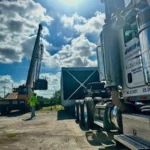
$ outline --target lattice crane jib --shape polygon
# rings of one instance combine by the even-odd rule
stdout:
[[[41,65],[41,61],[43,53],[43,44],[39,43],[42,41],[40,40],[41,38],[42,25],[40,23],[39,26],[37,36],[35,41],[34,48],[32,54],[30,65],[27,78],[26,85],[27,87],[32,88],[34,87],[34,80],[38,79],[39,77],[40,69]]]

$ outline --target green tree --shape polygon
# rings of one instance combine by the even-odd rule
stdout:
[[[57,91],[53,94],[53,95],[51,99],[51,101],[55,103],[55,105],[60,105],[61,103],[61,91],[59,90]]]

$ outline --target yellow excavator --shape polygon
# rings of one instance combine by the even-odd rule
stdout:
[[[41,38],[42,26],[40,23],[39,26],[37,36],[35,41],[34,48],[32,54],[30,65],[27,77],[26,83],[25,85],[21,85],[17,88],[14,88],[12,93],[8,94],[3,100],[0,100],[0,112],[3,116],[11,112],[9,111],[15,110],[19,110],[23,112],[27,111],[28,109],[28,101],[33,94],[34,92],[34,90],[47,90],[48,86],[47,80],[45,79],[39,79],[40,70],[41,66],[41,62],[42,60],[44,47],[41,41]]]

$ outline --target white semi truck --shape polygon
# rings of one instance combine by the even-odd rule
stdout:
[[[105,15],[106,17],[102,32],[100,33],[99,42],[97,49],[98,53],[98,62],[100,78],[101,82],[105,80],[106,84],[100,83],[98,88],[92,88],[96,85],[91,83],[91,85],[87,87],[87,94],[85,94],[85,98],[82,100],[76,100],[76,119],[81,123],[85,125],[90,129],[95,124],[107,130],[117,130],[121,133],[114,137],[118,145],[123,145],[131,149],[150,149],[150,4],[149,0],[101,0],[105,6]],[[89,92],[95,93],[99,90],[99,95],[94,96]],[[108,89],[108,94],[104,95],[101,93],[106,93]],[[108,95],[110,90],[111,96]],[[122,149],[120,147],[116,149]]]

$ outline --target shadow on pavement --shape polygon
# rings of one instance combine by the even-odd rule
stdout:
[[[113,133],[111,132],[107,132],[101,129],[100,130],[94,131],[89,131],[85,133],[86,138],[90,145],[91,144],[93,146],[100,146],[99,150],[116,150],[115,143],[113,139],[113,137],[116,133],[117,135],[117,132]]]
[[[57,112],[57,120],[61,120],[70,119],[74,119],[76,118],[71,115],[73,114],[71,114],[65,110],[61,110]]]
[[[24,121],[30,121],[35,119],[35,116],[34,118],[28,117],[30,118],[22,119]]]
[[[24,113],[23,113],[18,110],[16,111],[10,112],[9,114],[5,115],[0,115],[1,118],[3,116],[8,117],[15,117],[20,116],[26,114]]]
[[[81,130],[86,132],[87,130],[88,132],[88,128],[84,125],[79,123],[79,126]]]
[[[113,136],[119,134],[116,132],[107,132],[100,128],[96,126],[94,126],[92,130],[88,130],[84,125],[80,125],[79,122],[76,122],[76,119],[75,122],[78,123],[81,130],[85,132],[85,136],[89,144],[93,146],[98,146],[99,148],[99,150],[116,150],[116,146]],[[62,111],[58,111],[57,116],[57,120],[74,119],[75,119],[72,115],[66,111],[64,110],[60,110]]]
[[[31,118],[27,118],[25,119],[21,119],[24,121],[28,121],[33,120]]]

